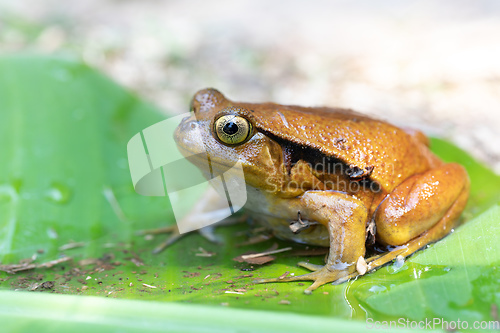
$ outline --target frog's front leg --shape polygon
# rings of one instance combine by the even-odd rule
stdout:
[[[318,222],[326,226],[329,232],[330,248],[326,265],[320,268],[314,265],[302,264],[302,266],[315,271],[299,276],[291,276],[283,278],[262,279],[255,281],[259,283],[276,282],[299,281],[309,280],[314,281],[312,285],[306,289],[304,293],[308,293],[324,284],[345,278],[356,270],[356,261],[365,254],[365,239],[367,215],[367,210],[361,201],[344,193],[332,191],[308,191],[290,203],[288,209],[300,210],[301,216],[305,219]]]
[[[177,225],[189,226],[201,234],[205,238],[211,242],[216,243],[223,243],[213,232],[215,225],[205,225],[205,220],[219,220],[217,226],[231,224],[240,219],[226,218],[227,214],[227,199],[220,196],[213,187],[208,187],[192,209],[175,225],[172,225],[155,229],[141,230],[136,234],[141,235],[155,235],[169,233],[169,237],[165,240],[153,250],[153,254],[158,254],[188,233],[181,234]]]

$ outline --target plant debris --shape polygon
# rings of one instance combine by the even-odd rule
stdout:
[[[497,322],[499,321],[499,316],[498,307],[494,302],[492,305],[491,303],[490,313],[492,318]]]
[[[55,283],[55,281],[46,281],[42,283],[41,282],[40,288],[47,289],[52,289],[54,287]]]
[[[277,249],[278,246],[276,242],[267,251],[261,252],[249,251],[232,259],[239,262],[243,262],[260,265],[267,263],[276,259],[277,258],[271,255],[272,254],[279,253],[291,250],[293,248],[289,247],[281,249]]]
[[[32,283],[28,289],[30,291],[40,290],[45,289],[51,289],[54,287],[55,283],[55,281],[46,281],[42,283]]]
[[[20,264],[0,265],[0,271],[4,271],[10,274],[14,274],[17,272],[29,270],[37,268],[49,268],[61,263],[66,262],[72,260],[72,257],[63,257],[58,259],[39,264],[35,264],[32,259],[20,261]]]
[[[268,240],[274,237],[273,235],[259,234],[261,235],[257,235],[250,238],[248,240],[237,245],[239,247],[244,246],[257,244]]]
[[[292,247],[285,247],[287,248],[277,249],[278,250],[267,251],[259,253],[243,255],[241,257],[243,260],[252,259],[260,257],[267,256],[273,254],[279,253],[287,251],[292,250]]]
[[[145,265],[144,264],[143,260],[135,253],[133,252],[130,253],[134,256],[131,258],[125,258],[128,259],[138,267],[141,266]]]
[[[188,274],[182,276],[185,278],[191,278],[200,276],[200,272],[196,272],[182,271]]]
[[[289,251],[293,248],[289,247],[287,247],[280,249],[276,250],[268,251],[252,254],[246,254],[241,256],[241,259],[245,260],[250,259],[267,256],[267,255],[272,254],[280,253],[282,252]]]
[[[360,275],[364,275],[366,273],[368,269],[368,265],[365,260],[362,256],[360,256],[357,261],[356,265],[356,269]]]
[[[85,246],[85,243],[83,242],[70,242],[72,243],[65,244],[59,247],[59,251],[63,251],[67,250],[81,247]]]
[[[241,279],[246,278],[253,277],[253,274],[244,274],[246,275],[237,276],[236,279]]]
[[[232,259],[238,262],[245,262],[251,264],[262,265],[266,263],[270,262],[276,259],[276,256],[266,255],[254,258],[248,258],[244,259],[242,254],[241,255],[234,258]],[[245,255],[258,254],[254,251],[250,251],[243,254]]]
[[[79,261],[78,260],[78,265],[83,266],[95,264],[98,264],[100,260],[96,258],[85,258],[87,259],[83,259]]]
[[[195,254],[195,256],[202,257],[211,257],[216,255],[216,253],[207,251],[201,247],[200,246],[198,250],[201,252]]]

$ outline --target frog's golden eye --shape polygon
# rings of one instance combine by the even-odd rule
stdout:
[[[244,142],[249,139],[252,133],[252,126],[250,122],[246,119],[242,117],[235,115],[224,115],[217,119],[214,124],[214,129],[218,139],[223,143],[230,145],[235,145],[240,144]]]

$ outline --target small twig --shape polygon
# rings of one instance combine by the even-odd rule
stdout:
[[[61,263],[66,262],[72,260],[72,257],[65,257],[58,259],[43,263],[36,266],[36,268],[49,268]]]
[[[200,247],[199,248],[200,253],[196,253],[195,256],[202,257],[211,257],[215,255],[216,255],[216,253],[207,251],[204,248]]]
[[[63,257],[58,259],[39,264],[29,263],[20,264],[4,265],[0,265],[0,271],[4,271],[11,274],[15,274],[17,272],[29,270],[37,268],[49,268],[61,263],[72,260],[72,257]]]
[[[255,236],[248,239],[248,240],[237,245],[239,247],[243,246],[252,245],[266,241],[274,237],[273,235],[267,235],[262,234]]]
[[[253,254],[246,255],[242,255],[241,257],[243,260],[260,257],[269,255],[283,252],[287,251],[292,250],[292,247],[287,247],[285,248],[279,249],[271,251],[269,251]]]
[[[65,244],[59,247],[59,251],[62,251],[77,248],[85,246],[85,243],[83,242],[75,242],[71,243]]]

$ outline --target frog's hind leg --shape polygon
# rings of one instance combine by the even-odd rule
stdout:
[[[428,244],[435,242],[441,239],[445,236],[455,227],[460,223],[459,217],[461,213],[463,206],[467,200],[467,193],[462,193],[455,203],[441,220],[429,230],[405,244],[400,246],[398,246],[389,252],[373,256],[367,259],[368,268],[367,272],[372,271],[395,259],[399,256],[406,257],[414,253]],[[354,272],[341,279],[337,280],[336,284],[344,282],[358,275],[358,272]]]
[[[459,224],[459,218],[468,198],[469,180],[464,168],[456,164],[447,164],[423,174],[412,177],[396,188],[380,206],[375,216],[375,221],[377,225],[377,237],[383,244],[396,246],[393,250],[367,259],[368,271],[373,270],[393,260],[400,255],[404,257],[408,256],[430,243],[437,241],[447,235],[453,228]],[[330,253],[327,264],[323,267],[306,263],[300,265],[313,271],[304,275],[270,279],[257,280],[256,283],[298,281],[312,280],[315,282],[304,291],[308,293],[325,283],[332,282],[338,284],[359,275],[355,263],[361,253],[354,251],[355,244],[346,244],[336,242],[336,237],[339,230],[339,224],[329,223],[329,227],[331,242]],[[334,261],[342,253],[341,257],[348,263],[344,269],[340,269],[339,264]],[[343,251],[335,251],[335,244],[344,244]],[[353,231],[356,224],[355,220],[346,219],[344,223],[352,224]],[[315,200],[324,204],[325,198],[316,197]],[[350,216],[362,217],[359,211]],[[356,245],[363,248],[362,255],[364,254],[364,243]],[[352,236],[365,235],[359,231]],[[338,219],[330,215],[330,222]],[[336,209],[333,204],[330,209]],[[397,216],[398,211],[401,215]]]
[[[381,205],[375,216],[375,220],[377,224],[377,235],[387,244],[396,246],[392,251],[366,259],[368,270],[372,270],[393,260],[398,256],[407,257],[428,244],[438,241],[449,233],[455,227],[459,225],[460,221],[459,217],[468,199],[469,187],[469,180],[464,168],[457,164],[446,164],[441,167],[410,179],[399,186]],[[415,235],[421,228],[420,224],[429,224],[433,219],[438,221],[435,224],[422,233]],[[408,215],[402,215],[398,218],[394,216],[394,212],[400,210],[406,211]],[[412,209],[408,209],[408,205],[413,205]],[[400,232],[394,232],[400,227]],[[391,224],[393,228],[386,227]]]

